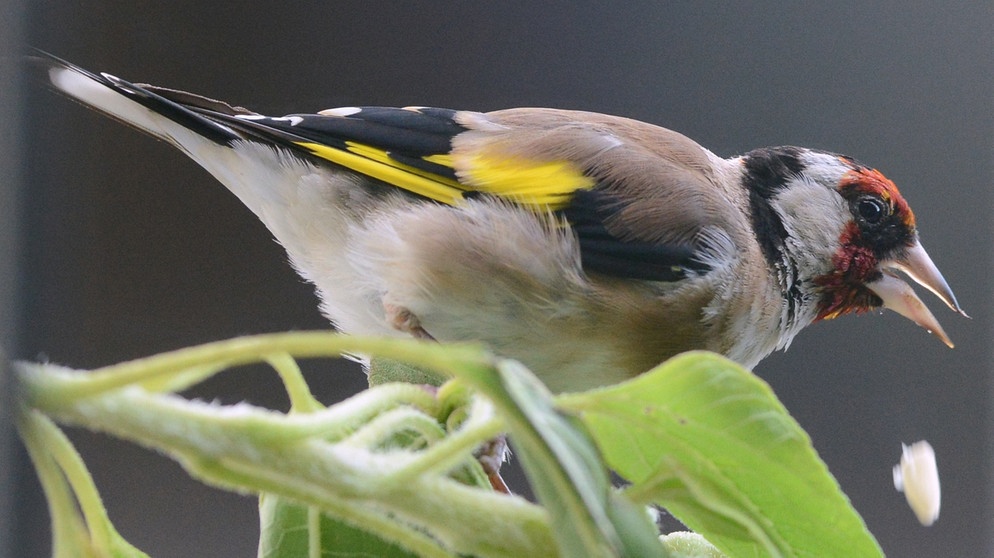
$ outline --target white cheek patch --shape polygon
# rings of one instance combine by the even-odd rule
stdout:
[[[799,177],[792,180],[789,186],[775,197],[776,207],[791,238],[811,244],[807,249],[814,251],[818,247],[834,248],[842,231],[841,229],[851,218],[848,208],[841,197],[833,188],[829,188],[809,177]]]
[[[935,522],[939,515],[941,499],[940,486],[934,450],[927,441],[920,441],[909,446],[902,444],[903,451],[900,463],[893,468],[893,475],[895,487],[899,492],[904,492],[908,503],[922,525],[929,526]]]

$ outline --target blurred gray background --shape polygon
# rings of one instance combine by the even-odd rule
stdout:
[[[310,288],[298,279],[263,226],[232,196],[180,153],[61,98],[12,72],[29,44],[88,67],[137,81],[190,90],[274,115],[344,105],[427,105],[483,110],[520,106],[575,108],[630,116],[679,130],[724,157],[767,145],[793,144],[846,153],[882,170],[899,185],[917,214],[924,244],[974,320],[959,319],[930,295],[923,295],[958,346],[952,351],[896,314],[850,317],[810,327],[789,349],[756,367],[798,420],[890,556],[992,556],[991,423],[991,186],[994,181],[994,4],[879,1],[859,8],[828,2],[785,8],[783,2],[482,3],[264,2],[245,3],[100,1],[72,2],[0,0],[4,12],[0,150],[0,333],[12,355],[87,368],[240,334],[325,327]],[[254,500],[203,488],[166,458],[99,435],[72,431],[121,533],[155,557],[255,556],[256,512]],[[36,480],[19,445],[0,428],[0,554],[34,557],[49,554],[48,518]],[[933,528],[921,528],[891,483],[891,467],[900,457],[900,443],[928,439],[936,449],[943,483],[943,513]],[[224,376],[195,391],[195,396],[286,406],[273,373],[248,368]],[[364,385],[356,369],[319,363],[307,369],[323,401],[334,401]]]

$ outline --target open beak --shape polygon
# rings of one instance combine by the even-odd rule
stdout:
[[[911,247],[907,249],[898,257],[880,264],[883,273],[881,278],[865,285],[883,300],[883,306],[896,312],[914,322],[936,336],[952,349],[953,344],[931,312],[917,296],[911,286],[896,276],[891,270],[899,270],[919,284],[930,290],[953,310],[966,317],[966,313],[960,308],[952,291],[920,243],[916,241]]]

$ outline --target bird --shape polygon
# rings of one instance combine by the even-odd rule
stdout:
[[[914,214],[895,184],[880,172],[846,155],[795,146],[767,147],[724,159],[676,131],[632,119],[591,112],[545,108],[515,108],[486,112],[425,107],[354,106],[273,117],[203,96],[92,72],[41,51],[31,64],[52,89],[174,146],[212,174],[264,223],[285,250],[295,270],[316,288],[322,313],[341,331],[351,334],[412,337],[445,343],[481,342],[497,355],[524,363],[554,392],[578,391],[620,382],[643,373],[676,354],[691,350],[714,351],[751,369],[813,322],[884,308],[896,312],[953,346],[940,324],[901,274],[932,292],[952,310],[965,316],[948,284],[920,242]]]

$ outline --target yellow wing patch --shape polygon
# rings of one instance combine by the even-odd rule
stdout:
[[[452,168],[454,167],[453,158],[451,154],[446,153],[444,154],[436,154],[423,157],[424,160],[429,162],[434,163]]]
[[[459,175],[463,182],[472,185],[474,190],[511,199],[524,205],[553,209],[558,209],[566,205],[577,190],[593,188],[595,181],[590,177],[585,175],[571,163],[564,161],[537,161],[519,157],[504,157],[487,154],[477,154],[469,157],[465,168],[459,168]]]
[[[392,160],[385,151],[360,144],[348,142],[349,151],[326,145],[310,142],[295,142],[317,156],[362,174],[388,183],[408,191],[452,206],[462,200],[465,188],[461,187],[458,182],[414,168]]]
[[[354,142],[346,142],[346,149],[310,142],[296,142],[317,156],[365,175],[386,182],[415,194],[452,206],[463,200],[465,192],[478,192],[500,197],[537,210],[559,209],[565,206],[576,190],[592,188],[596,182],[567,161],[536,161],[521,157],[506,157],[488,154],[476,154],[458,162],[451,154],[436,154],[423,157],[425,161],[456,169],[459,181],[396,161],[385,150]]]

